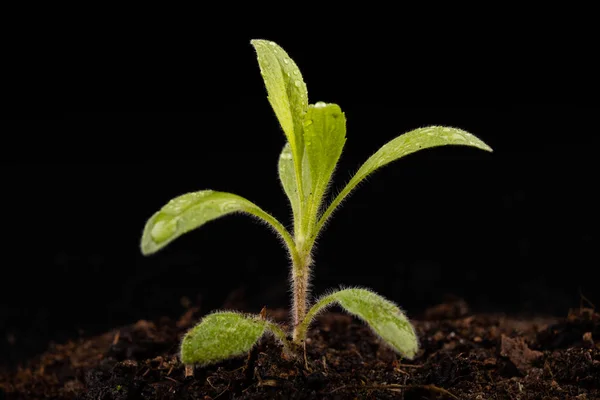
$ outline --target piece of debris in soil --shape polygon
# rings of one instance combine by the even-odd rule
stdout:
[[[543,355],[543,353],[539,351],[531,350],[522,337],[511,338],[503,334],[501,338],[501,350],[500,355],[509,359],[521,373],[526,373],[531,368],[533,363]]]
[[[583,336],[583,341],[584,347],[592,349],[593,347],[594,349],[594,342],[592,334],[592,332],[585,332]]]
[[[466,301],[460,298],[453,298],[448,301],[438,305],[428,308],[425,312],[425,318],[428,320],[434,320],[457,319],[465,316],[470,313],[470,309]]]

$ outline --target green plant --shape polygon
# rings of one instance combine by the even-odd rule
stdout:
[[[338,195],[325,207],[325,199],[332,176],[346,140],[346,118],[338,105],[319,102],[309,105],[306,85],[297,66],[282,48],[273,42],[262,40],[252,40],[266,87],[269,101],[279,121],[287,140],[279,158],[279,178],[290,203],[293,216],[293,232],[289,232],[279,221],[248,200],[233,194],[208,190],[185,194],[172,200],[150,218],[146,224],[141,241],[141,251],[146,255],[156,252],[183,234],[217,218],[233,213],[248,213],[269,224],[283,241],[291,259],[291,271],[293,290],[293,327],[291,340],[281,327],[260,315],[249,315],[233,312],[218,312],[208,315],[184,336],[181,347],[181,359],[184,363],[205,365],[245,353],[250,350],[265,333],[273,334],[284,346],[290,354],[296,354],[300,345],[304,344],[309,326],[319,312],[334,303],[366,322],[392,349],[407,358],[413,358],[418,350],[418,340],[413,327],[402,311],[393,303],[366,289],[351,288],[333,292],[319,299],[307,310],[308,288],[312,265],[312,251],[316,240],[334,211],[358,184],[377,169],[413,152],[426,148],[452,144],[473,146],[491,152],[490,147],[474,136],[460,129],[437,126],[416,129],[393,139],[382,147],[365,162]]]

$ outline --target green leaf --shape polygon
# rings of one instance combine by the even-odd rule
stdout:
[[[144,255],[151,254],[161,249],[180,236],[213,220],[232,213],[241,212],[250,214],[270,224],[286,243],[291,254],[294,252],[293,240],[285,228],[273,217],[251,202],[237,195],[209,190],[205,190],[181,195],[171,200],[148,220],[145,226],[141,242],[141,250]]]
[[[181,346],[181,361],[185,364],[198,364],[203,366],[215,363],[230,358],[246,354],[255,345],[265,332],[266,328],[266,321],[262,320],[257,316],[244,315],[233,312],[217,312],[204,317],[200,323],[185,334]]]
[[[491,152],[492,150],[488,145],[473,135],[463,130],[451,127],[435,126],[431,126],[413,130],[398,137],[392,140],[383,146],[363,164],[354,176],[337,196],[320,218],[316,232],[318,233],[322,228],[327,220],[335,209],[354,188],[364,179],[369,175],[378,169],[400,158],[417,151],[428,148],[446,145],[461,145],[474,147]]]
[[[325,296],[315,303],[310,309],[301,325],[299,337],[305,338],[308,327],[316,315],[332,304],[337,303],[344,309],[367,323],[378,336],[394,350],[406,358],[413,359],[418,351],[419,345],[415,330],[410,322],[401,310],[392,302],[369,290],[356,288],[341,290]]]
[[[250,42],[256,50],[259,65],[268,94],[269,101],[291,146],[295,167],[299,174],[304,148],[302,122],[308,107],[308,97],[306,85],[296,64],[281,47],[272,41],[254,39]]]
[[[311,208],[311,217],[316,218],[322,198],[330,182],[331,177],[342,152],[346,139],[346,123],[345,116],[338,105],[319,102],[310,106],[304,120],[304,130],[305,150],[307,154],[311,179]]]
[[[284,147],[280,155],[278,164],[279,178],[283,188],[290,202],[295,222],[297,219],[300,205],[299,204],[299,197],[294,168],[292,152],[288,141]]]

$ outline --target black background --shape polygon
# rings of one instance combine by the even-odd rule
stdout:
[[[185,295],[207,312],[222,305],[234,291],[247,311],[289,306],[287,257],[273,233],[250,218],[232,215],[184,236],[156,255],[145,259],[138,250],[144,221],[171,198],[186,192],[208,188],[236,193],[254,202],[290,226],[289,209],[278,181],[276,163],[285,139],[267,100],[250,39],[259,36],[278,41],[298,64],[308,85],[310,101],[336,102],[347,114],[348,140],[332,186],[339,191],[364,160],[387,141],[408,130],[432,124],[456,126],[472,132],[494,148],[494,154],[461,147],[436,148],[414,154],[375,173],[343,204],[319,241],[315,257],[314,294],[343,285],[364,285],[397,302],[413,316],[450,295],[464,296],[474,310],[563,315],[580,304],[580,291],[592,301],[599,303],[598,280],[598,108],[588,103],[568,104],[571,97],[542,98],[556,102],[547,105],[529,97],[535,66],[521,60],[517,83],[501,74],[501,60],[490,70],[490,54],[480,53],[469,60],[449,56],[454,47],[445,47],[433,58],[429,52],[412,52],[406,39],[345,43],[340,37],[318,42],[261,34],[203,41],[196,47],[132,40],[108,49],[98,40],[77,51],[76,89],[65,109],[22,110],[3,122],[2,173],[3,247],[0,333],[1,350],[9,361],[43,350],[49,340],[63,340],[81,333],[90,334],[143,318],[178,317],[184,310],[179,300]],[[390,50],[391,45],[403,49],[404,58]]]

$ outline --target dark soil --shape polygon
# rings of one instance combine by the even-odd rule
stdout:
[[[346,315],[333,312],[321,316],[310,333],[307,348],[308,365],[284,358],[280,347],[267,337],[250,355],[205,368],[187,369],[177,360],[179,339],[202,315],[193,307],[179,320],[142,321],[95,337],[51,346],[46,352],[15,371],[0,371],[0,398],[31,399],[261,399],[476,399],[600,399],[600,343],[600,319],[600,315],[589,309],[571,311],[567,318],[514,318],[501,315],[471,314],[463,301],[451,304],[444,304],[428,311],[423,318],[414,321],[421,339],[422,350],[414,361],[403,360],[379,342],[365,325]],[[283,322],[288,318],[285,312],[272,311],[270,317]]]

